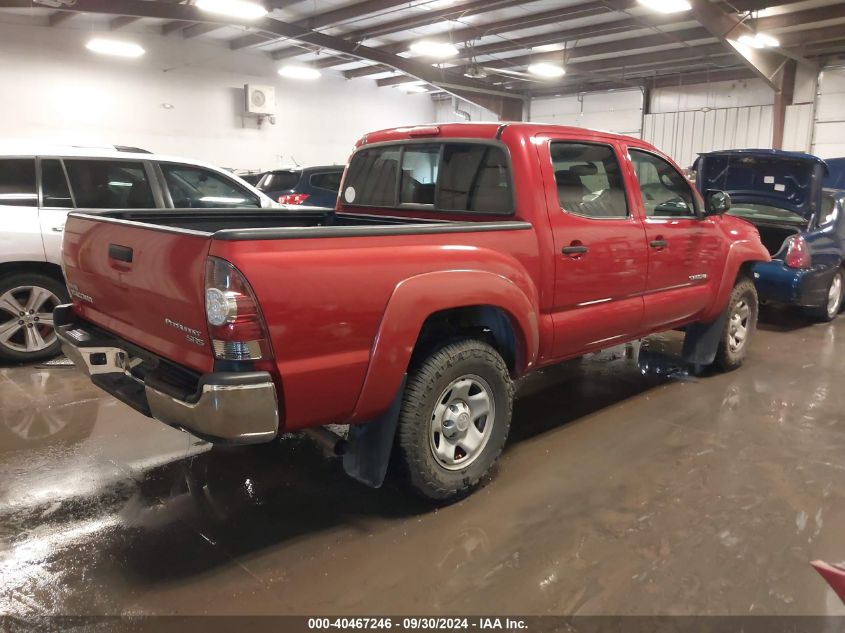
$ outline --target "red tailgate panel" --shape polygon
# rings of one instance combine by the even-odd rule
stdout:
[[[89,321],[145,349],[200,372],[213,371],[213,360],[205,317],[204,296],[204,269],[210,241],[208,237],[174,232],[137,224],[105,219],[69,217],[64,233],[63,254],[64,267],[76,312]]]

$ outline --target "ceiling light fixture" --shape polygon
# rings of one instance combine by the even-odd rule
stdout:
[[[545,62],[539,62],[528,65],[528,71],[529,73],[536,76],[546,78],[554,78],[562,76],[565,74],[565,69],[561,66],[553,63]]]
[[[690,10],[691,6],[688,0],[638,0],[639,4],[657,12],[667,14],[681,12]]]
[[[96,53],[122,57],[129,58],[136,58],[141,56],[145,53],[145,49],[139,45],[131,42],[101,38],[93,38],[87,42],[86,47],[89,50]]]
[[[429,91],[421,84],[413,82],[407,82],[405,83],[399,84],[398,83],[396,87],[408,93],[422,93]]]
[[[746,46],[759,49],[774,47],[778,47],[779,43],[778,39],[765,33],[746,34],[739,37],[737,41]]]
[[[258,3],[245,0],[197,0],[196,5],[199,9],[236,18],[251,20],[257,19],[265,16],[268,12],[266,8]]]
[[[312,67],[296,65],[286,65],[277,70],[280,76],[292,79],[307,80],[313,80],[319,78],[321,75],[320,71]]]
[[[438,58],[442,59],[456,56],[459,52],[458,48],[453,43],[428,40],[422,40],[411,44],[410,49],[414,53],[428,57]]]

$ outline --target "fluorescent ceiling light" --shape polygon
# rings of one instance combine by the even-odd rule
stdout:
[[[666,14],[680,12],[690,10],[691,6],[688,0],[638,0],[639,4],[657,12]]]
[[[86,44],[86,48],[93,52],[110,55],[131,58],[141,57],[145,52],[145,49],[139,45],[131,42],[101,38],[93,38]]]
[[[536,46],[531,49],[532,51],[539,52],[553,52],[563,50],[566,46],[562,43],[555,43],[551,44],[548,44]]]
[[[279,75],[288,78],[306,80],[313,80],[318,78],[322,75],[319,70],[307,66],[291,65],[286,65],[278,70]]]
[[[528,66],[528,72],[533,75],[545,78],[553,78],[563,76],[565,73],[565,69],[559,65],[547,62],[538,62]]]
[[[246,0],[198,0],[195,5],[203,10],[232,17],[251,20],[263,17],[267,14],[267,10],[260,4]]]
[[[430,40],[422,40],[411,44],[410,49],[414,53],[428,57],[443,58],[453,57],[459,54],[459,50],[454,44],[447,42],[442,42]]]
[[[396,87],[406,92],[411,93],[423,93],[428,91],[422,84],[414,82],[407,82],[405,83],[399,84],[398,83]]]
[[[759,49],[779,46],[779,41],[774,37],[765,33],[756,33],[752,35],[748,34],[740,36],[738,40],[739,43],[753,48]]]

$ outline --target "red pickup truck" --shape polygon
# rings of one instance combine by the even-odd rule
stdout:
[[[65,230],[63,260],[72,303],[57,309],[54,322],[65,351],[101,387],[144,414],[214,442],[257,443],[272,441],[282,433],[310,429],[313,437],[337,439],[323,425],[350,424],[348,440],[335,444],[350,475],[380,486],[389,463],[418,493],[441,502],[465,495],[483,481],[507,441],[515,379],[537,368],[659,331],[685,329],[684,357],[694,365],[733,369],[743,362],[757,318],[757,299],[748,268],[770,258],[752,224],[724,215],[730,198],[710,191],[705,202],[670,160],[641,139],[548,124],[459,124],[392,129],[367,134],[357,145],[343,179],[337,209],[116,211],[70,214]]]

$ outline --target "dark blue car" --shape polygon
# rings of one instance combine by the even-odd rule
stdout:
[[[303,205],[330,208],[335,208],[344,166],[332,165],[334,166],[300,167],[275,170],[265,173],[257,184],[257,188],[273,199],[283,204]]]
[[[824,181],[830,175],[826,162],[813,155],[787,151],[743,149],[712,152],[700,155],[695,164],[697,187],[703,193],[712,188],[730,193],[732,204],[729,213],[753,223],[760,232],[761,240],[772,256],[772,262],[754,264],[753,275],[760,299],[769,302],[801,306],[814,320],[829,321],[836,317],[841,308],[845,281],[843,262],[845,258],[845,189],[825,188]]]

